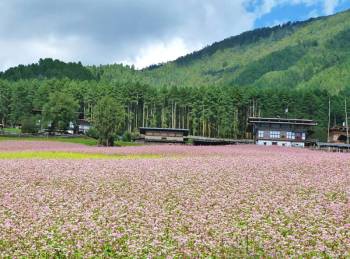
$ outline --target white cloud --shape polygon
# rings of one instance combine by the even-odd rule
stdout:
[[[319,10],[313,9],[310,13],[309,11],[308,17],[313,18],[320,16],[319,12],[317,11]]]
[[[11,40],[4,40],[0,39],[0,49],[5,50],[0,52],[0,70],[4,70],[10,67],[15,66],[19,64],[27,64],[35,62],[40,58],[50,57],[55,58],[62,60],[69,61],[79,61],[75,58],[78,58],[76,54],[80,52],[80,53],[85,52],[83,47],[81,45],[82,39],[73,37],[68,37],[59,39],[52,35],[45,38],[34,39],[27,39],[23,41]]]
[[[153,64],[174,59],[212,43],[254,28],[255,20],[271,12],[276,6],[301,4],[309,6],[323,6],[325,14],[332,14],[339,3],[346,0],[166,0],[62,0],[58,1],[36,0],[0,0],[0,69],[4,69],[15,65],[32,63],[43,57],[50,57],[68,61],[81,61],[85,64],[104,64],[124,61],[135,64],[139,68]]]
[[[330,15],[334,13],[335,9],[339,4],[339,1],[337,0],[325,0],[324,3],[324,12],[326,15]]]
[[[134,64],[136,68],[140,69],[150,65],[160,63],[166,61],[174,60],[180,56],[187,54],[190,50],[186,45],[183,39],[179,38],[175,38],[168,42],[156,42],[149,45],[140,49],[139,52],[135,58],[124,61],[123,63],[130,64],[130,65]]]
[[[28,0],[1,0],[2,14],[0,18],[0,43],[2,51],[0,55],[0,70],[14,65],[36,62],[39,58],[48,56],[66,61],[75,60],[87,64],[103,64],[124,61],[134,62],[137,67],[143,67],[154,63],[163,62],[174,59],[180,55],[184,55],[211,43],[253,28],[256,15],[248,11],[244,7],[246,0],[178,0],[174,1],[154,0],[141,1],[137,0],[124,1],[104,0],[62,0],[53,2],[44,0],[31,0],[29,4]]]
[[[133,64],[138,68],[143,68],[147,66],[172,60],[204,47],[209,44],[240,33],[252,29],[256,18],[256,14],[249,12],[245,9],[245,0],[222,0],[221,2],[212,0],[200,2],[196,0],[188,1],[185,18],[184,22],[178,25],[175,31],[171,31],[172,35],[168,35],[162,39],[157,39],[151,40],[137,49],[136,53],[133,57],[125,59],[123,63]]]
[[[326,15],[334,14],[336,7],[340,4],[342,0],[263,0],[261,5],[257,7],[256,14],[260,17],[271,12],[273,8],[284,5],[304,5],[308,7],[313,6],[321,5],[323,9],[323,14]],[[310,14],[314,15],[316,13],[314,12]]]

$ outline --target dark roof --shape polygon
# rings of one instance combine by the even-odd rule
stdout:
[[[312,126],[316,126],[317,124],[315,121],[307,119],[298,119],[280,118],[270,118],[254,117],[250,117],[249,119],[248,117],[248,122],[251,124],[270,123],[268,124],[280,124],[297,125]]]
[[[320,147],[327,147],[342,148],[346,148],[350,149],[350,144],[334,143],[327,143],[319,142],[316,144]]]
[[[330,131],[347,132],[345,131],[347,131],[347,127],[343,126],[336,126],[330,129]],[[350,128],[349,129],[350,131]]]
[[[147,131],[151,131],[168,132],[181,132],[185,134],[186,136],[189,132],[189,129],[170,128],[165,128],[149,127],[140,127],[142,128],[138,128],[140,129],[140,133],[143,134]]]
[[[80,119],[77,120],[78,125],[83,125],[90,126],[91,124],[88,120]]]

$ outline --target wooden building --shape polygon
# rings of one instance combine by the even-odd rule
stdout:
[[[253,135],[254,140],[257,145],[264,145],[269,146],[274,145],[278,146],[295,147],[304,147],[312,127],[318,124],[312,120],[302,119],[273,118],[250,117],[248,120],[249,125]]]
[[[349,131],[350,133],[350,129],[346,129],[348,128],[345,126],[336,126],[330,129],[330,140],[329,138],[330,143],[334,143],[343,144],[347,143],[347,135]]]
[[[153,142],[174,143],[184,143],[185,141],[185,137],[187,137],[189,133],[189,129],[164,128],[157,128],[143,127],[141,128],[140,129],[141,139],[142,139],[146,142]]]

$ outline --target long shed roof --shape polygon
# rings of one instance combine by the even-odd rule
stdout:
[[[305,119],[300,119],[280,118],[273,118],[255,117],[250,117],[249,116],[248,121],[250,124],[259,124],[263,123],[274,124],[280,124],[297,125],[312,126],[316,126],[317,124],[318,123],[313,120]]]
[[[166,128],[150,127],[140,127],[142,128],[138,128],[140,129],[140,133],[143,134],[147,131],[152,131],[169,132],[181,132],[185,134],[185,135],[189,133],[189,129],[172,128]]]

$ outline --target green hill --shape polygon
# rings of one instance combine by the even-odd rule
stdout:
[[[299,87],[326,88],[334,92],[344,88],[350,78],[350,10],[336,15],[309,20],[304,22],[288,23],[281,26],[259,29],[243,33],[238,36],[232,37],[216,43],[201,50],[180,58],[173,62],[150,67],[142,71],[144,79],[151,84],[174,85],[188,85],[193,86],[214,85],[251,86],[264,87],[268,86]],[[342,75],[341,81],[338,76]]]
[[[0,72],[0,79],[4,79],[13,81],[17,81],[23,79],[48,79],[52,78],[61,79],[66,78],[78,80],[90,80],[94,79],[94,78],[91,72],[79,62],[77,63],[69,62],[71,63],[66,63],[58,60],[54,60],[50,58],[46,58],[44,59],[40,59],[38,63],[27,65],[20,65],[16,67],[10,68],[4,72]]]
[[[47,59],[42,59],[36,64],[11,68],[0,74],[0,78],[9,80],[54,78],[58,79],[65,78],[80,80],[101,80],[109,82],[123,82],[136,81],[156,86],[210,86],[214,85],[237,86],[270,87],[315,88],[325,89],[335,94],[345,87],[350,78],[350,10],[332,16],[322,17],[301,22],[289,23],[272,27],[256,29],[215,43],[200,50],[179,58],[175,61],[157,65],[153,65],[140,71],[121,65],[107,65],[96,67],[84,67],[80,63],[65,63],[57,60]]]

